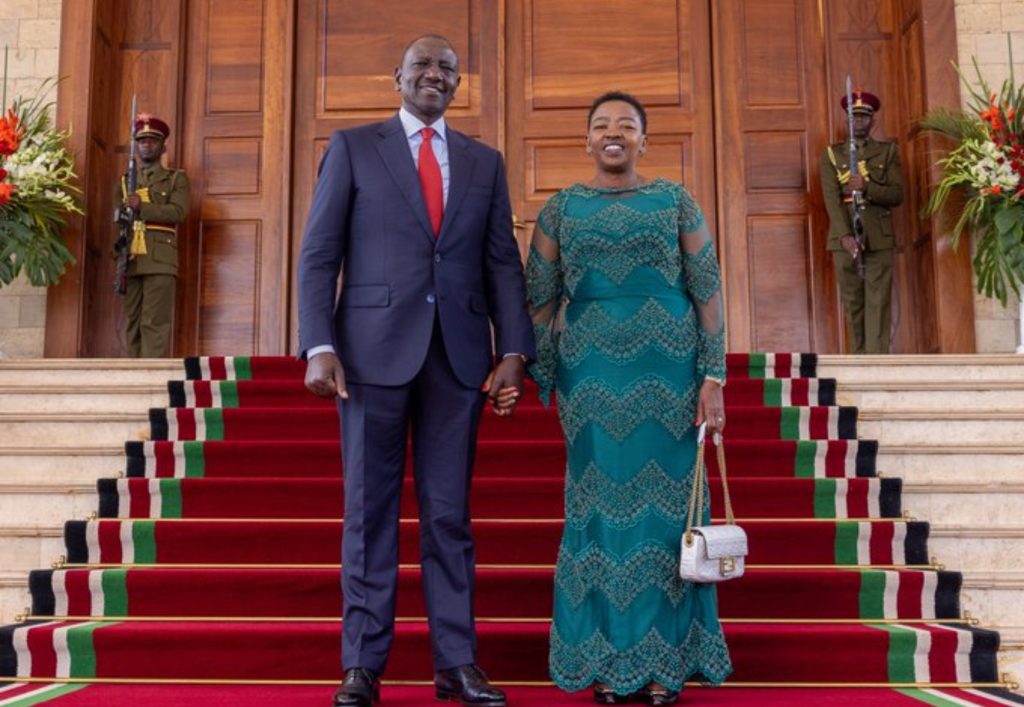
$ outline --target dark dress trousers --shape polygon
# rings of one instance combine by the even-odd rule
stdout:
[[[526,305],[522,264],[515,239],[503,162],[499,153],[447,127],[450,179],[441,232],[434,236],[406,135],[397,115],[388,121],[334,133],[323,159],[304,236],[299,265],[300,356],[318,345],[333,344],[346,373],[349,400],[340,400],[345,492],[342,587],[345,602],[342,647],[344,668],[363,667],[382,673],[393,638],[398,555],[398,517],[407,439],[411,428],[420,522],[421,567],[436,670],[475,662],[476,640],[473,613],[474,554],[468,500],[478,421],[485,400],[480,388],[498,356],[509,352],[534,357],[533,333]]]

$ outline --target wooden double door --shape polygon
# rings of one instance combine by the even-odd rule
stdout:
[[[817,157],[841,132],[836,97],[849,65],[857,65],[860,81],[890,98],[878,132],[902,139],[916,108],[906,108],[897,65],[923,61],[921,48],[904,50],[923,27],[920,4],[906,0],[866,0],[856,4],[825,0],[612,0],[596,5],[567,0],[439,0],[418,4],[397,0],[139,0],[124,15],[108,10],[114,0],[91,0],[92,14],[81,30],[95,60],[107,63],[122,81],[105,86],[108,100],[89,103],[89,159],[89,202],[109,203],[109,173],[115,171],[127,128],[124,109],[134,87],[149,112],[170,116],[180,128],[170,143],[171,162],[188,170],[194,186],[192,212],[182,235],[182,274],[176,316],[175,354],[277,354],[293,351],[296,333],[294,268],[320,156],[332,131],[389,117],[399,105],[391,74],[408,39],[428,31],[450,37],[461,58],[462,84],[447,116],[453,126],[505,152],[520,244],[525,252],[533,222],[544,201],[556,190],[593,174],[584,149],[587,110],[593,98],[606,90],[621,89],[638,96],[648,109],[650,144],[641,172],[680,181],[696,196],[716,237],[726,288],[729,345],[732,350],[841,351],[841,316],[825,240],[827,223],[818,188]],[[897,351],[942,349],[930,300],[935,287],[931,233],[911,215],[920,196],[912,179],[909,203],[899,214],[903,235],[897,257],[898,300],[913,322],[898,333]],[[89,255],[105,245],[110,226],[87,220],[80,228],[86,275],[79,310],[94,324],[77,330],[79,354],[116,356],[117,301],[104,290],[109,264]],[[70,334],[47,333],[48,353],[69,352]],[[82,12],[85,3],[65,3],[65,15]],[[65,291],[50,308],[68,308]]]

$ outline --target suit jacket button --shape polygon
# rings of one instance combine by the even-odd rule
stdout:
[[[434,258],[434,262],[436,263],[440,263],[442,258],[440,254],[435,254]]]
[[[431,304],[435,303],[436,299],[434,294],[428,294],[426,297],[426,301]]]

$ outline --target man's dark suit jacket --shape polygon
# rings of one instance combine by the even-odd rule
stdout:
[[[416,168],[398,115],[387,121],[334,133],[321,165],[301,251],[299,267],[300,352],[322,344],[334,344],[349,382],[383,386],[403,385],[411,380],[422,366],[438,317],[448,358],[458,380],[468,387],[480,387],[494,363],[494,354],[519,353],[534,357],[533,331],[525,305],[525,289],[520,257],[514,236],[503,161],[498,152],[447,127],[450,175],[449,192],[440,234],[436,239],[429,221]],[[338,270],[342,273],[341,295],[335,307]]]

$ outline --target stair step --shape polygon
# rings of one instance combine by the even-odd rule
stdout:
[[[887,384],[892,383],[897,385],[912,381],[998,381],[1019,382],[1024,379],[1024,356],[1009,354],[928,354],[920,355],[818,355],[817,376],[837,379],[843,385],[859,383]]]
[[[988,443],[1002,445],[1024,445],[1024,411],[999,412],[995,411],[972,412],[968,411],[915,410],[861,410],[858,417],[858,435],[879,441],[880,446],[928,443],[973,443],[983,440]]]
[[[1016,569],[1000,571],[967,573],[963,578],[961,597],[963,609],[988,626],[1024,626],[1024,571]],[[1008,638],[1005,642],[1012,643]]]
[[[124,471],[125,461],[123,439],[121,444],[113,444],[98,446],[58,446],[52,442],[46,445],[23,447],[0,447],[0,480],[12,483],[29,484],[43,481],[66,484],[94,483],[97,478],[115,476]]]
[[[6,524],[0,527],[0,565],[5,571],[16,572],[25,572],[42,567],[49,567],[66,553],[62,526],[53,526],[33,524]]]
[[[1002,525],[1011,526],[1021,521],[1021,510],[1024,506],[1024,482],[961,482],[903,483],[903,508],[911,515],[918,518],[941,519],[944,524],[971,525]]]
[[[0,413],[0,447],[18,447],[55,445],[82,446],[89,444],[122,444],[127,439],[138,439],[149,434],[148,417],[145,412],[122,412],[118,413]]]
[[[343,521],[249,520],[165,520],[123,521],[102,519],[97,521],[69,521],[65,526],[69,563],[264,564],[335,564],[339,562]],[[928,563],[927,522],[779,521],[756,522],[748,520],[744,525],[748,538],[750,564],[845,565],[920,565]],[[563,526],[562,520],[523,519],[519,520],[475,520],[472,525],[478,564],[554,564]],[[401,561],[410,562],[419,560],[419,521],[410,519],[401,521],[398,542]],[[521,542],[524,523],[531,527],[531,543]]]
[[[294,617],[325,618],[341,616],[342,601],[338,569],[244,569],[228,568],[206,569],[142,568],[123,570],[41,570],[31,572],[33,616],[160,617],[276,617],[285,612]],[[960,619],[959,599],[960,573],[928,571],[752,569],[745,574],[742,582],[726,582],[717,588],[721,616],[730,620],[771,619],[855,620],[864,619]],[[551,618],[554,568],[479,568],[476,575],[475,607],[476,617]],[[420,567],[407,566],[399,570],[398,615],[425,616]]]
[[[30,385],[72,387],[87,385],[124,383],[130,385],[144,384],[166,386],[167,380],[182,377],[182,361],[177,359],[25,359],[21,360],[0,360],[0,386],[7,385],[25,386]]]
[[[4,570],[0,575],[0,624],[5,624],[13,622],[14,618],[20,615],[31,605],[32,600],[28,586],[29,571],[18,571]]]
[[[890,409],[922,409],[942,411],[955,410],[983,412],[990,411],[1024,411],[1024,380],[991,380],[979,381],[939,380],[933,381],[843,383],[838,386],[837,399],[839,404],[856,406],[865,411],[878,412]],[[1020,372],[1024,376],[1024,361]]]
[[[931,524],[929,547],[932,556],[947,567],[969,572],[987,572],[1019,569],[1021,564],[1021,548],[1024,541],[1024,526],[968,525],[942,524]]]
[[[8,524],[36,524],[58,525],[70,518],[84,518],[98,509],[98,499],[95,484],[71,484],[49,483],[21,484],[0,482],[0,517]]]
[[[882,475],[902,477],[907,483],[938,483],[957,482],[976,478],[980,480],[996,482],[1019,482],[1024,476],[1024,444],[997,444],[973,440],[965,443],[934,443],[888,444],[878,448],[877,468]]]
[[[147,384],[91,384],[87,383],[79,386],[60,385],[0,384],[0,414],[26,413],[119,413],[125,411],[140,411],[153,407],[166,405],[168,400],[166,386]]]
[[[229,679],[341,679],[340,628],[336,623],[220,623],[214,631],[204,622],[128,622],[68,625],[67,640],[53,636],[62,625],[49,623],[0,629],[0,646],[14,641],[31,647],[33,676],[50,678],[59,666],[53,644],[58,640],[70,653],[64,668],[74,673],[85,670],[100,678]],[[876,682],[918,680],[945,682],[995,682],[998,633],[954,625],[913,628],[831,624],[726,624],[723,628],[734,668],[732,681],[794,682]],[[537,681],[548,680],[548,622],[523,623],[478,622],[479,663],[489,666],[489,676],[496,680]],[[429,680],[432,676],[429,660],[430,649],[426,622],[414,620],[397,624],[395,645],[387,668],[391,680]],[[915,661],[919,634],[930,638],[927,654]],[[856,661],[835,660],[838,649],[859,656]]]

